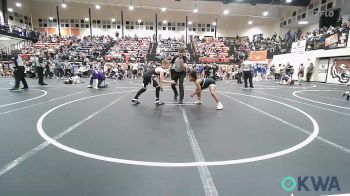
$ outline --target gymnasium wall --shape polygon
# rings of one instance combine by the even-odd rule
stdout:
[[[343,57],[349,57],[350,53],[350,49],[349,47],[347,48],[336,49],[330,50],[323,50],[307,51],[302,54],[290,54],[274,55],[273,59],[272,64],[275,64],[277,66],[280,64],[285,64],[289,63],[294,66],[294,72],[293,79],[297,79],[297,75],[298,71],[297,71],[301,63],[303,63],[305,68],[309,66],[310,63],[314,63],[315,66],[314,73],[312,76],[311,81],[319,81],[319,76],[318,78],[319,70],[319,62],[321,58]]]
[[[8,8],[12,8],[14,10],[11,14],[11,12],[8,12],[9,16],[9,20],[8,21],[10,25],[15,25],[21,27],[23,27],[25,23],[27,26],[31,26],[32,22],[31,17],[32,19],[32,4],[33,4],[32,0],[22,0],[18,1],[12,0],[7,0],[7,4]],[[16,7],[16,2],[19,2],[23,5],[20,7]]]
[[[88,9],[91,8],[92,16],[92,20],[99,20],[110,23],[111,18],[115,18],[121,27],[121,11],[124,12],[124,35],[134,36],[136,33],[139,37],[144,36],[152,36],[155,32],[155,14],[158,13],[158,36],[160,33],[162,37],[178,37],[185,36],[185,28],[183,24],[186,20],[186,15],[192,23],[189,27],[188,35],[210,36],[214,36],[213,28],[214,29],[213,23],[217,17],[217,36],[228,36],[232,37],[238,34],[241,36],[249,36],[251,39],[254,34],[264,34],[264,36],[271,36],[275,32],[279,33],[279,19],[269,19],[246,17],[231,16],[208,14],[194,14],[191,12],[170,11],[162,12],[160,10],[135,8],[135,11],[129,11],[127,7],[109,6],[102,5],[100,10],[97,10],[93,4],[68,4],[68,7],[64,9],[58,3],[48,2],[41,2],[33,1],[33,22],[35,28],[45,28],[40,26],[39,19],[47,19],[51,16],[56,18],[56,6],[59,6],[60,18],[69,20],[72,19],[82,20],[88,17]],[[117,30],[121,36],[121,29],[117,29],[117,25],[111,25],[111,28],[104,28],[93,23],[93,35],[106,34],[113,36]],[[90,28],[82,28],[79,26],[80,35],[90,35]],[[133,22],[133,29],[127,29],[126,21]],[[139,26],[136,21],[141,19],[144,26]],[[46,28],[53,28],[57,25],[50,23]],[[248,25],[248,20],[253,20],[253,25]],[[163,24],[164,20],[168,24]],[[153,30],[149,30],[152,25]]]

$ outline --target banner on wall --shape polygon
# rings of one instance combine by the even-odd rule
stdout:
[[[250,55],[251,61],[266,61],[267,59],[267,52],[266,50],[264,51],[254,51],[250,52]]]
[[[320,59],[318,62],[318,81],[321,82],[325,82],[327,81],[327,77],[329,65],[329,60],[331,59],[327,58],[325,59]]]
[[[65,37],[66,36],[70,36],[70,29],[66,28],[62,28],[61,31],[61,35]]]
[[[326,36],[325,43],[325,47],[328,48],[337,48],[338,46],[338,40],[339,42],[338,34],[335,34],[331,35],[327,37]]]
[[[327,83],[344,84],[348,83],[350,80],[350,57],[346,57],[342,58],[331,58],[329,61],[329,67],[327,77]]]
[[[58,34],[57,31],[57,29],[55,28],[48,28],[48,35],[54,35]]]
[[[306,48],[306,40],[301,40],[303,41],[294,42],[292,45],[291,53],[294,54],[303,54],[305,52]]]

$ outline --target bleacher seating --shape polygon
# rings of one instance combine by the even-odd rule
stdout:
[[[193,46],[195,50],[196,55],[199,56],[199,61],[202,63],[229,63],[230,61],[229,50],[230,52],[230,47],[226,45],[224,41],[212,40],[204,40],[206,39],[201,40],[197,38],[193,38],[192,41]]]
[[[168,39],[163,39],[158,41],[158,46],[156,50],[156,59],[160,60],[166,58],[171,58],[176,55],[178,54],[178,49],[185,44],[182,41],[174,39],[170,39],[170,38]]]
[[[123,62],[127,63],[131,60],[137,60],[142,62],[146,60],[148,55],[149,55],[151,43],[151,38],[147,37],[148,38],[121,38],[117,40],[116,44],[113,46],[105,57],[106,62],[107,61],[115,60],[118,62]]]

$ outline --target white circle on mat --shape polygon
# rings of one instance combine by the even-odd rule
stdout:
[[[17,104],[26,102],[40,98],[47,95],[47,91],[38,89],[28,89],[31,91],[40,91],[44,93],[36,97],[20,101],[6,104],[0,105],[0,108],[3,107]],[[17,92],[12,92],[15,93]]]
[[[350,110],[350,108],[349,107],[345,107],[337,105],[331,104],[326,103],[314,100],[305,98],[298,95],[297,94],[297,93],[306,92],[342,92],[338,90],[302,90],[300,91],[295,91],[294,90],[293,95],[296,97],[300,99],[306,100],[311,102],[320,104],[329,106],[333,107],[340,108],[348,110]]]
[[[301,142],[296,145],[286,149],[276,152],[253,157],[231,160],[216,161],[196,162],[160,162],[144,161],[123,159],[105,156],[100,155],[87,152],[72,148],[61,143],[48,136],[43,129],[42,125],[43,121],[47,115],[59,108],[64,106],[78,101],[95,97],[95,96],[86,97],[67,102],[57,106],[51,109],[42,115],[37,122],[37,130],[41,137],[51,144],[63,150],[74,154],[93,159],[122,164],[134,165],[141,166],[164,167],[185,167],[208,166],[214,166],[231,165],[238,164],[255,162],[259,161],[266,160],[278,157],[294,152],[301,149],[311,143],[318,135],[319,131],[319,127],[317,121],[311,116],[302,110],[288,104],[267,98],[257,96],[235,93],[227,92],[223,92],[217,91],[223,93],[232,94],[260,99],[265,100],[285,106],[297,111],[304,115],[312,122],[313,126],[313,131],[308,138]]]

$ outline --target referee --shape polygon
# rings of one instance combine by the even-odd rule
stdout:
[[[13,50],[11,53],[12,56],[11,59],[15,64],[14,70],[15,82],[15,86],[9,90],[13,91],[18,90],[20,83],[21,80],[22,82],[24,87],[21,89],[28,89],[28,85],[25,79],[25,68],[24,66],[22,57],[20,55],[19,56],[17,51]]]
[[[178,51],[178,56],[176,56],[172,59],[171,64],[172,64],[171,75],[171,79],[175,81],[177,83],[178,79],[179,81],[179,86],[180,96],[179,103],[181,104],[183,103],[184,95],[184,80],[186,76],[187,60],[186,56],[185,55],[185,48],[181,47],[180,47]],[[171,86],[174,92],[174,98],[176,101],[178,94],[178,92],[176,88],[176,84],[171,84]]]
[[[250,62],[250,58],[248,58],[248,61],[243,62],[243,75],[245,88],[248,88],[247,80],[249,79],[250,88],[254,88],[253,85],[252,78],[253,66],[251,60]]]

